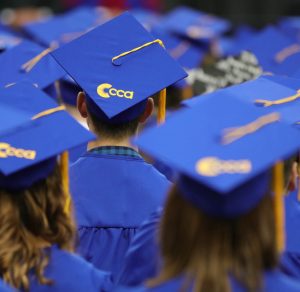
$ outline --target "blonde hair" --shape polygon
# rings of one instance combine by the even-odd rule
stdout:
[[[23,289],[28,291],[30,287],[29,272],[33,272],[37,279],[42,284],[50,284],[53,282],[44,276],[44,269],[48,264],[51,255],[37,242],[44,242],[50,246],[55,244],[60,248],[69,251],[73,251],[74,245],[75,229],[73,221],[69,215],[64,211],[67,195],[63,192],[61,172],[57,164],[53,173],[43,180],[36,183],[28,189],[17,191],[12,191],[0,190],[0,273],[5,282],[18,289]]]

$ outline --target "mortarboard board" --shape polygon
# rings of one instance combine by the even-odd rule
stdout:
[[[243,41],[239,44],[238,42],[236,49],[238,53],[238,51],[247,50],[255,54],[255,55],[265,71],[269,71],[277,73],[282,73],[290,71],[289,67],[292,67],[293,61],[290,62],[289,59],[295,54],[300,53],[300,46],[296,44],[294,40],[285,35],[275,27],[271,26],[268,26],[258,33],[251,37],[250,37],[248,41]]]
[[[134,8],[136,9],[131,9],[130,12],[147,30],[151,31],[152,27],[156,25],[160,22],[161,18],[162,17],[158,14],[152,11],[146,9],[138,8]]]
[[[297,16],[293,16],[291,17],[285,17],[280,20],[277,26],[284,34],[288,35],[297,41],[299,41],[300,39],[300,18]]]
[[[20,37],[16,36],[9,32],[4,30],[1,30],[1,27],[0,29],[0,51],[4,51],[13,47],[20,43],[22,39]]]
[[[90,29],[110,19],[111,18],[110,14],[108,10],[104,8],[81,7],[73,10],[63,15],[56,16],[46,19],[28,24],[26,24],[23,28],[26,34],[30,36],[34,40],[40,43],[45,46],[50,47],[54,44],[58,46],[62,44],[67,43],[77,38],[88,31]]]
[[[152,30],[152,34],[156,37],[163,41],[164,45],[168,52],[174,59],[178,61],[181,66],[186,69],[190,69],[197,68],[201,63],[204,57],[205,53],[204,48],[203,48],[195,43],[170,33],[157,27]]]
[[[275,76],[262,76],[254,80],[248,81],[241,84],[222,89],[209,94],[203,95],[193,99],[184,101],[183,104],[189,107],[192,107],[201,103],[201,99],[205,98],[209,99],[210,98],[226,99],[230,97],[234,97],[250,104],[263,113],[273,112],[275,111],[280,113],[284,121],[291,125],[297,125],[300,120],[300,93],[295,89],[295,84],[290,84],[288,88],[285,79],[281,82],[282,77]]]
[[[185,72],[175,60],[171,58],[161,44],[161,40],[156,40],[137,20],[128,13],[125,13],[100,26],[68,44],[67,44],[51,53],[57,61],[87,94],[91,110],[99,117],[113,123],[119,123],[131,120],[139,115],[144,108],[147,98],[187,76]]]
[[[269,176],[268,171],[278,160],[286,158],[298,150],[300,145],[300,132],[281,122],[279,113],[272,113],[264,114],[256,108],[238,99],[228,96],[228,99],[212,98],[203,99],[198,105],[188,109],[181,110],[168,119],[164,125],[143,132],[134,142],[141,149],[148,154],[176,170],[182,177],[178,183],[185,197],[204,211],[212,215],[224,217],[233,217],[246,213],[256,205],[269,190]]]
[[[53,169],[56,160],[56,156],[67,150],[80,145],[93,139],[94,135],[87,131],[68,114],[62,106],[58,106],[55,102],[44,93],[31,84],[24,82],[0,90],[1,101],[0,99],[1,107],[13,105],[15,109],[23,111],[30,115],[24,126],[15,128],[7,133],[0,132],[0,149],[1,154],[0,167],[0,186],[5,188],[16,189],[28,187],[38,180],[46,177]]]
[[[189,38],[195,40],[201,41],[205,41],[210,40],[217,37],[221,35],[225,32],[230,29],[230,22],[226,20],[217,17],[186,7],[179,7],[172,11],[168,14],[162,20],[160,25],[169,31]]]
[[[294,90],[299,90],[300,88],[300,79],[295,77],[291,77],[279,75],[264,75],[263,78],[266,79],[267,79],[273,82],[278,83]]]
[[[0,85],[3,86],[24,80],[30,81],[39,87],[44,88],[48,86],[65,75],[64,71],[55,61],[49,53],[51,49],[46,49],[30,41],[22,41],[20,44],[0,55],[0,62],[5,70],[1,70],[0,75]]]

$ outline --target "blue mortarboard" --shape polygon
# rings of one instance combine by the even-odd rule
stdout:
[[[49,50],[29,41],[22,41],[20,44],[0,55],[0,63],[5,70],[1,70],[0,75],[0,85],[4,86],[8,84],[18,82],[23,80],[27,80],[37,84],[38,87],[43,88],[48,86],[65,75],[64,71],[56,62],[49,53]]]
[[[273,82],[278,83],[285,86],[290,88],[294,90],[299,90],[300,88],[300,79],[298,78],[291,77],[279,75],[264,75],[263,78],[266,79],[267,79]]]
[[[250,37],[248,41],[241,42],[239,46],[237,43],[237,51],[248,50],[255,54],[259,61],[265,71],[269,71],[273,72],[275,69],[279,74],[279,70],[283,70],[281,67],[288,59],[296,53],[300,52],[300,47],[290,38],[281,33],[279,30],[271,26],[269,26],[264,29],[252,37]],[[288,68],[290,65],[286,65],[288,70]]]
[[[298,41],[300,40],[300,18],[297,16],[293,16],[295,17],[285,17],[280,20],[278,24],[279,29],[286,34]]]
[[[73,10],[63,15],[53,17],[40,21],[31,23],[26,25],[23,29],[31,38],[45,46],[50,47],[54,42],[57,46],[66,43],[67,43],[77,38],[86,32],[90,29],[110,19],[111,18],[110,13],[105,8],[80,7]]]
[[[158,14],[152,11],[145,9],[139,8],[135,8],[137,9],[131,9],[130,12],[147,30],[151,31],[152,27],[156,25],[160,22],[161,18],[162,17]]]
[[[137,117],[144,108],[147,98],[187,76],[185,72],[175,60],[169,56],[165,49],[161,45],[161,40],[155,40],[137,20],[127,12],[121,15],[70,43],[52,52],[52,54],[57,61],[87,94],[90,109],[99,117],[113,123],[118,123],[127,121]]]
[[[169,31],[189,38],[195,40],[201,41],[205,41],[210,40],[219,36],[225,32],[230,29],[230,22],[202,12],[186,7],[179,7],[167,14],[160,24]]]
[[[286,158],[298,150],[300,145],[300,132],[279,121],[281,115],[277,113],[262,114],[260,110],[234,97],[229,97],[225,99],[215,98],[204,98],[198,105],[188,109],[184,109],[175,114],[163,125],[144,132],[134,141],[140,148],[153,157],[171,167],[182,175],[178,183],[184,195],[197,206],[209,214],[224,217],[233,217],[247,212],[254,207],[269,190],[269,169],[276,161]]]
[[[170,33],[157,27],[152,30],[152,34],[163,41],[164,45],[168,52],[174,59],[178,61],[180,65],[186,69],[190,69],[197,68],[201,63],[203,59],[205,54],[205,50],[201,47],[195,43]]]
[[[276,76],[263,76],[254,80],[248,81],[241,84],[222,89],[193,99],[184,101],[184,105],[192,107],[201,103],[201,99],[217,98],[218,99],[226,99],[230,97],[234,97],[249,103],[263,113],[273,112],[275,111],[280,113],[284,121],[292,125],[297,125],[300,120],[300,93],[291,86],[287,86],[287,82],[280,82],[280,77]]]
[[[17,127],[8,132],[0,133],[0,186],[5,188],[14,189],[27,187],[39,180],[46,177],[53,170],[57,156],[66,150],[76,147],[93,139],[94,137],[90,132],[86,130],[67,113],[62,106],[58,106],[55,102],[44,93],[29,83],[22,82],[20,83],[0,90],[1,101],[0,99],[1,107],[13,105],[15,109],[25,112],[29,117],[22,127]]]
[[[16,36],[9,32],[5,30],[1,30],[1,27],[0,30],[0,49],[1,51],[9,49],[15,46],[21,42],[21,38],[17,36]]]

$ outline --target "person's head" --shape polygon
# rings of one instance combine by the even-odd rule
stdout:
[[[282,198],[284,188],[283,163],[279,161],[292,155],[300,146],[299,131],[281,122],[279,113],[264,114],[258,109],[228,95],[224,97],[205,97],[197,105],[174,114],[165,124],[142,133],[134,142],[139,148],[173,169],[179,175],[175,188],[171,192],[162,221],[160,239],[163,258],[163,268],[161,274],[148,284],[155,285],[182,275],[196,291],[230,291],[230,279],[236,280],[249,291],[257,291],[262,285],[264,272],[276,266],[278,254],[284,247],[283,211]],[[273,192],[275,200],[270,196]]]
[[[73,250],[75,231],[73,221],[70,216],[65,211],[66,199],[68,195],[63,188],[62,175],[58,164],[56,162],[54,168],[47,177],[36,181],[27,188],[21,188],[12,189],[6,186],[0,188],[0,274],[3,279],[15,288],[29,290],[29,274],[32,273],[38,280],[41,284],[50,284],[52,279],[46,279],[44,275],[44,270],[49,261],[50,255],[46,248],[56,244],[60,248],[70,251]],[[12,181],[18,181],[18,177],[28,174],[28,168],[7,178]],[[34,169],[31,171],[36,171],[39,169]]]
[[[0,277],[14,287],[29,290],[29,279],[36,278],[41,284],[48,283],[51,279],[45,279],[44,271],[50,259],[50,246],[55,245],[62,249],[73,250],[74,228],[69,210],[70,196],[68,186],[68,150],[88,142],[95,137],[81,126],[65,111],[63,106],[59,106],[50,98],[30,83],[22,82],[1,90],[1,102],[11,104],[7,110],[1,105],[1,110],[8,111],[8,114],[2,113],[2,117],[6,121],[1,123],[0,136],[1,134],[0,153],[1,159],[0,170]],[[9,113],[13,109],[15,114]],[[20,123],[15,122],[20,118]]]
[[[90,98],[86,96],[84,92],[79,92],[77,99],[77,107],[79,112],[83,118],[85,118],[90,129],[93,132],[102,139],[108,139],[117,141],[129,138],[137,133],[140,124],[144,123],[151,115],[153,111],[154,105],[153,99],[149,98],[145,101],[130,109],[124,112],[123,116],[117,116],[112,119],[108,119],[95,104]]]
[[[235,280],[239,281],[250,291],[258,291],[262,284],[262,272],[271,269],[277,265],[278,255],[275,232],[275,224],[273,202],[271,195],[267,195],[252,209],[245,214],[232,218],[217,217],[206,213],[194,204],[187,200],[178,186],[174,186],[169,195],[160,227],[160,235],[159,239],[163,261],[162,273],[155,279],[148,282],[152,286],[184,274],[187,278],[183,289],[193,287],[195,291],[230,291],[229,276],[233,276]]]

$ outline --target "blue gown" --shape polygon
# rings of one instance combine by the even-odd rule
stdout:
[[[293,292],[300,291],[300,283],[297,281],[285,275],[279,271],[275,270],[276,271],[266,272],[264,275],[264,284],[263,288],[260,292]],[[180,289],[184,283],[184,277],[179,277],[174,279],[173,279],[153,288],[148,288],[144,286],[127,288],[123,287],[118,287],[112,291],[117,292],[171,292],[182,291]],[[231,288],[232,292],[246,292],[245,288],[244,288],[235,281],[231,279]],[[192,287],[186,291],[192,292],[193,288]]]
[[[118,277],[120,285],[129,286],[136,286],[141,284],[147,280],[154,277],[158,275],[161,265],[161,259],[159,250],[158,239],[158,225],[162,216],[163,210],[162,206],[155,211],[150,216],[146,221],[145,220],[138,230],[136,236],[134,237],[126,254],[123,266]]]
[[[156,276],[159,272],[160,262],[159,249],[157,241],[157,226],[162,215],[162,209],[156,211],[140,228],[137,234],[134,238],[126,255],[124,264],[119,277],[119,285],[132,286],[139,285],[148,279]],[[295,191],[286,196],[285,200],[286,220],[286,250],[282,255],[280,261],[280,267],[283,272],[289,276],[295,277],[300,280],[300,203],[297,198],[297,191]]]
[[[286,196],[285,201],[285,208],[286,242],[286,248],[285,252],[281,255],[281,268],[287,275],[292,276],[300,280],[300,203],[297,198],[298,190],[292,192]]]
[[[51,258],[49,263],[45,270],[45,274],[46,278],[53,280],[54,284],[51,286],[39,284],[35,279],[31,279],[30,290],[32,292],[46,292],[50,291],[61,292],[73,291],[71,292],[94,291],[111,291],[112,285],[110,274],[96,269],[89,263],[77,255],[61,250],[55,246],[50,248]]]
[[[1,279],[0,282],[0,292],[11,292],[16,291],[12,288],[8,287],[8,285],[6,285]]]
[[[147,163],[140,157],[134,157],[119,155],[102,154],[93,152],[87,152],[75,163],[70,167],[70,182],[76,217],[79,228],[79,253],[86,259],[91,262],[99,269],[111,271],[115,276],[123,263],[124,257],[131,240],[140,224],[159,206],[163,204],[170,184],[164,176],[160,173],[151,165]]]

